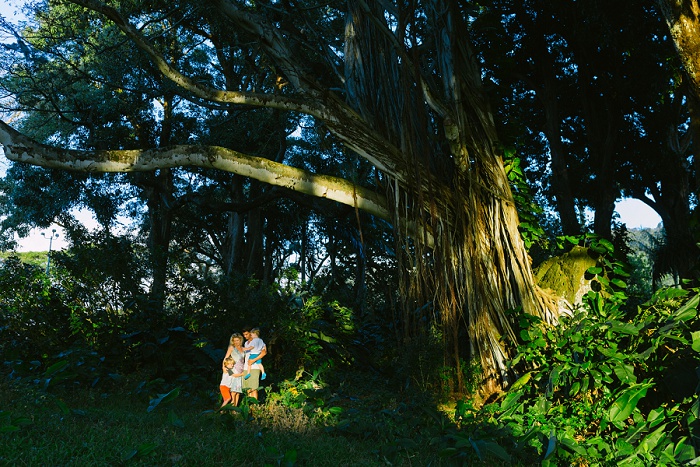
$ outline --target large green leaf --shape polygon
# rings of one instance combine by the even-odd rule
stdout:
[[[556,431],[553,428],[550,432],[547,450],[544,456],[545,460],[549,459],[554,453],[556,451],[557,443]]]
[[[622,392],[622,393],[613,403],[610,408],[608,413],[609,419],[612,423],[619,423],[624,421],[631,415],[640,399],[645,396],[647,391],[653,385],[649,383],[642,383],[640,384],[635,384]]]
[[[697,313],[697,307],[700,303],[700,295],[696,295],[688,300],[684,305],[674,312],[672,316],[681,321],[685,321],[694,317]]]

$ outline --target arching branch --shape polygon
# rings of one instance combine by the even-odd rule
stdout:
[[[252,178],[266,183],[309,195],[328,199],[357,208],[384,219],[390,219],[384,196],[338,177],[315,174],[267,159],[248,155],[224,147],[183,145],[144,150],[121,150],[83,151],[59,149],[35,142],[15,130],[0,120],[0,143],[3,147],[7,158],[16,162],[24,162],[43,167],[86,172],[143,172],[164,168],[194,166],[217,169]]]
[[[406,172],[411,165],[402,152],[384,137],[379,134],[349,106],[330,91],[320,93],[311,91],[300,83],[298,89],[300,96],[289,96],[222,90],[208,87],[184,75],[172,65],[158,52],[141,32],[124,18],[117,10],[97,0],[71,0],[71,2],[97,12],[109,19],[133,41],[136,46],[147,54],[161,73],[175,84],[188,93],[200,99],[223,104],[236,104],[299,112],[316,118],[324,123],[334,135],[348,147],[386,173],[405,185],[410,178]],[[239,10],[228,1],[217,1],[217,5],[228,19],[251,33],[256,34],[277,63],[289,65],[288,72],[298,77],[299,73],[296,67],[289,68],[299,58],[294,56],[287,49],[281,36],[268,24],[256,24],[256,18]],[[424,176],[426,184],[434,182],[430,173],[426,172]]]
[[[201,99],[217,103],[236,104],[264,107],[304,113],[325,120],[331,118],[321,105],[307,98],[302,100],[287,96],[214,89],[203,85],[184,75],[167,61],[137,29],[123,17],[116,9],[96,0],[72,0],[72,2],[101,14],[112,22],[143,51],[149,56],[158,70],[167,78],[184,90]]]

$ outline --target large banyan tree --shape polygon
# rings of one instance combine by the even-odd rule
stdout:
[[[408,339],[423,325],[417,310],[431,309],[440,319],[446,346],[456,366],[466,353],[480,359],[486,371],[485,390],[493,390],[508,379],[506,362],[516,340],[510,310],[519,310],[554,323],[558,317],[555,302],[536,286],[529,258],[518,230],[519,222],[489,104],[482,85],[479,63],[470,43],[471,5],[460,0],[350,0],[322,2],[303,0],[261,0],[147,1],[49,0],[49,6],[69,9],[98,29],[112,28],[128,43],[149,58],[152,72],[176,85],[176,92],[196,105],[220,109],[248,107],[300,115],[327,130],[350,151],[372,163],[380,175],[375,186],[361,186],[330,174],[318,174],[237,151],[232,147],[175,145],[138,150],[79,148],[61,148],[35,142],[1,122],[0,139],[8,159],[40,166],[79,171],[106,172],[152,171],[175,166],[196,166],[215,168],[362,209],[391,222],[400,255],[401,291],[405,312],[402,331]],[[211,66],[194,70],[181,65],[184,59],[174,60],[161,40],[165,31],[187,34],[193,47],[181,54],[205,53]],[[234,57],[248,57],[273,78],[270,86],[255,89],[235,73],[225,74]]]

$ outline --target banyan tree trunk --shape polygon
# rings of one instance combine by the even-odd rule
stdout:
[[[409,53],[397,58],[396,43],[410,42],[415,38],[401,37],[400,32],[415,30],[400,23],[396,27],[398,37],[395,42],[376,26],[382,10],[369,14],[365,2],[351,0],[346,29],[346,83],[349,99],[363,117],[403,152],[407,160],[406,180],[390,184],[389,197],[395,207],[396,225],[402,225],[401,217],[422,226],[419,232],[430,232],[432,236],[429,248],[423,238],[412,238],[397,227],[398,251],[406,252],[402,259],[402,290],[407,311],[404,321],[404,336],[410,337],[421,317],[415,312],[431,302],[442,323],[445,348],[453,365],[459,367],[461,355],[480,359],[484,372],[483,391],[489,394],[508,382],[506,363],[517,340],[508,311],[517,309],[555,323],[557,319],[555,303],[537,288],[528,255],[518,230],[519,219],[497,144],[498,139],[488,102],[482,88],[479,67],[464,37],[469,32],[454,0],[428,2],[427,19],[432,35],[422,41],[432,43],[435,54],[432,58],[434,79],[442,81],[432,88],[441,92],[427,95],[423,91],[426,71],[418,72],[411,65]],[[468,339],[460,338],[465,327]]]

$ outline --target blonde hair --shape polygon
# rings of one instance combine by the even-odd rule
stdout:
[[[241,344],[243,344],[244,340],[242,335],[239,333],[233,333],[230,338],[229,343],[230,346],[235,346],[234,343],[234,339],[236,338],[240,339]]]
[[[250,333],[254,334],[258,337],[260,337],[260,329],[258,328],[252,328],[250,331]]]
[[[224,366],[229,369],[234,367],[234,363],[235,361],[233,357],[231,356],[224,358]]]

